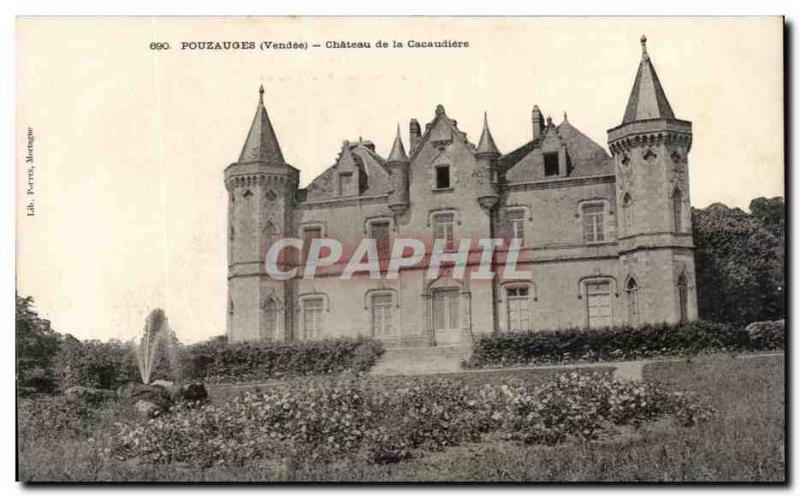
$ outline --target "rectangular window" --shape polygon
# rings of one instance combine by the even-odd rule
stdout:
[[[559,156],[558,152],[553,152],[551,153],[544,153],[544,176],[559,176]]]
[[[303,243],[302,256],[302,261],[305,262],[307,258],[312,240],[322,238],[322,231],[320,227],[307,227],[302,229],[302,239]]]
[[[507,288],[507,296],[508,328],[511,331],[526,331],[531,329],[531,318],[529,294],[529,287],[518,287],[514,288]]]
[[[369,236],[376,241],[378,252],[380,257],[386,257],[389,255],[390,245],[390,225],[388,221],[377,221],[369,224]]]
[[[445,165],[441,166],[436,166],[435,170],[436,178],[436,189],[447,189],[451,188],[450,167]]]
[[[434,239],[441,239],[446,241],[445,245],[449,248],[453,246],[454,236],[454,215],[451,213],[439,213],[433,215],[433,229]]]
[[[585,204],[582,208],[582,213],[584,233],[584,241],[588,243],[605,242],[604,223],[604,205],[601,203],[593,203],[591,204]]]
[[[505,211],[507,236],[513,239],[521,239],[521,245],[524,245],[524,233],[525,211],[522,209],[509,209]]]
[[[611,306],[610,282],[586,283],[586,293],[588,324],[590,328],[611,326],[612,322]]]
[[[353,195],[352,189],[353,181],[353,173],[341,173],[339,176],[339,192],[341,196]]]
[[[303,299],[303,331],[305,340],[313,340],[321,337],[323,320],[324,299],[321,297]]]
[[[371,301],[372,305],[372,332],[373,336],[386,336],[394,334],[393,317],[393,300],[392,295],[386,294],[372,295]]]

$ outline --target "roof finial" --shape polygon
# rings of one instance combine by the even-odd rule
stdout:
[[[568,120],[567,116],[567,112],[565,111],[564,110],[563,119],[566,123]]]
[[[265,90],[263,84],[261,84],[259,88],[259,101],[262,105],[263,103],[263,96],[265,92]]]
[[[488,128],[488,115],[487,111],[484,111],[484,128]]]
[[[641,40],[640,38],[642,49],[642,58],[644,59],[648,59],[649,57],[646,46],[647,38],[645,35],[642,35]]]

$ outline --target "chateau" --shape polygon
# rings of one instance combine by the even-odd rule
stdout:
[[[233,341],[287,341],[366,336],[401,346],[468,344],[476,335],[520,331],[694,320],[697,316],[695,278],[688,178],[688,156],[692,142],[692,123],[676,118],[657,76],[642,37],[642,57],[621,123],[608,130],[608,152],[573,126],[566,118],[558,125],[533,106],[530,141],[505,154],[498,150],[486,119],[477,144],[473,144],[440,104],[427,125],[411,119],[407,149],[399,134],[385,159],[368,140],[345,141],[334,164],[303,188],[299,188],[300,171],[286,163],[264,104],[262,86],[256,113],[238,161],[225,168],[224,180],[228,195],[228,278],[227,335]],[[395,279],[339,278],[340,265],[313,279],[273,280],[265,270],[265,253],[280,237],[337,239],[352,247],[365,238],[375,239],[383,254],[394,239],[445,240],[450,246],[466,239],[500,238],[520,241],[517,269],[531,278],[504,279],[499,271],[491,280],[455,279],[451,273],[430,280],[425,269],[407,268]],[[304,257],[294,257],[292,265],[302,268]]]

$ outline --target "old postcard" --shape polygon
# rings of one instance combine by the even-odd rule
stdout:
[[[785,341],[784,22],[780,17],[699,18],[373,17],[18,17],[16,28],[16,342],[18,479],[27,482],[649,482],[785,482],[784,345]]]

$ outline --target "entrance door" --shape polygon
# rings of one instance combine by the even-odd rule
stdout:
[[[460,327],[459,300],[459,290],[447,288],[434,291],[433,296],[433,325],[437,343],[444,343],[460,341],[461,326]]]

